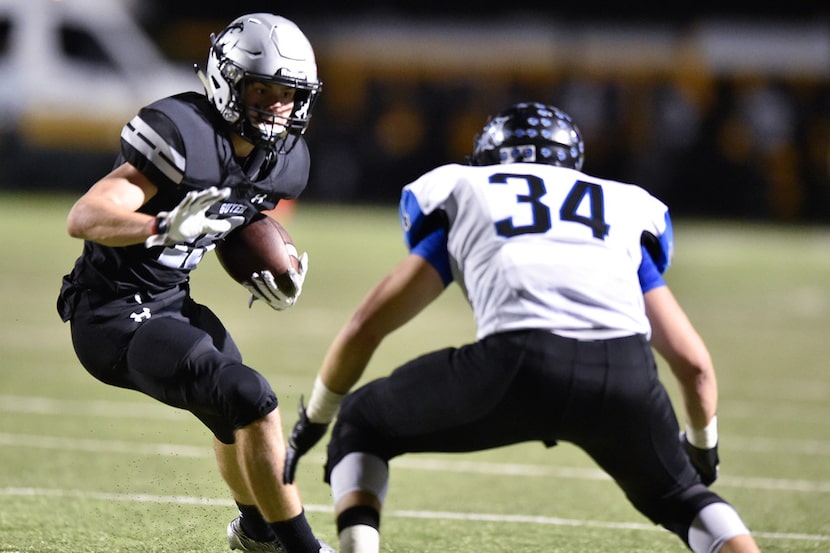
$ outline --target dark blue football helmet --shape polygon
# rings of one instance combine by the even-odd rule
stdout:
[[[491,117],[480,133],[475,137],[473,153],[469,159],[470,165],[490,165],[519,162],[526,162],[548,164],[580,170],[584,161],[584,142],[581,134],[570,116],[556,107],[536,102],[522,102],[514,105]]]

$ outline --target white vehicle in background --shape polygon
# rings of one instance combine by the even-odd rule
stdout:
[[[83,181],[87,176],[77,175],[91,164],[98,170],[103,159],[112,161],[118,150],[120,129],[143,105],[161,97],[188,90],[202,91],[202,87],[192,68],[177,65],[166,59],[138,23],[128,4],[120,0],[0,0],[0,188],[38,186],[38,180],[51,187],[71,186],[73,177]]]

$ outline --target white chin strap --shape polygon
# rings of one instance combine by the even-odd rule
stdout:
[[[286,133],[286,127],[282,125],[276,124],[272,124],[264,122],[259,122],[251,125],[259,130],[262,134],[271,138],[283,138]]]
[[[197,76],[203,85],[206,95],[209,100],[213,101],[213,87],[209,83],[208,79],[205,73],[197,67],[195,71]]]

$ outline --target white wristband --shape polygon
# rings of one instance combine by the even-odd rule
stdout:
[[[702,429],[694,429],[686,422],[686,433],[688,441],[694,446],[701,449],[710,449],[716,446],[718,442],[717,419],[716,414],[707,425]]]
[[[334,417],[345,394],[339,394],[332,391],[326,387],[318,374],[315,380],[312,392],[306,407],[306,414],[310,421],[316,423],[329,423]]]

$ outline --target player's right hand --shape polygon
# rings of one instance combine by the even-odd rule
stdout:
[[[295,424],[289,437],[284,469],[283,480],[284,484],[290,484],[294,482],[296,469],[298,463],[301,456],[308,452],[325,434],[328,427],[328,423],[314,423],[309,420],[301,397],[299,403],[298,411],[299,419]]]
[[[249,282],[242,284],[252,293],[248,305],[250,309],[256,299],[263,301],[277,311],[288,309],[294,305],[302,292],[304,282],[308,268],[308,254],[304,252],[299,260],[298,269],[289,268],[286,274],[291,280],[294,291],[290,294],[282,291],[278,285],[274,276],[270,271],[266,270],[252,274]]]
[[[202,190],[195,190],[188,192],[181,202],[171,211],[160,212],[157,216],[157,233],[152,235],[145,240],[145,247],[167,246],[190,240],[204,234],[218,234],[227,232],[244,222],[244,217],[233,217],[222,219],[209,218],[206,214],[207,210],[218,201],[229,198],[230,188],[217,189],[215,186]]]
[[[714,447],[707,449],[697,448],[689,442],[685,432],[681,432],[680,436],[684,449],[692,464],[699,474],[704,484],[708,486],[715,482],[718,476],[719,464],[718,448],[717,443]]]

